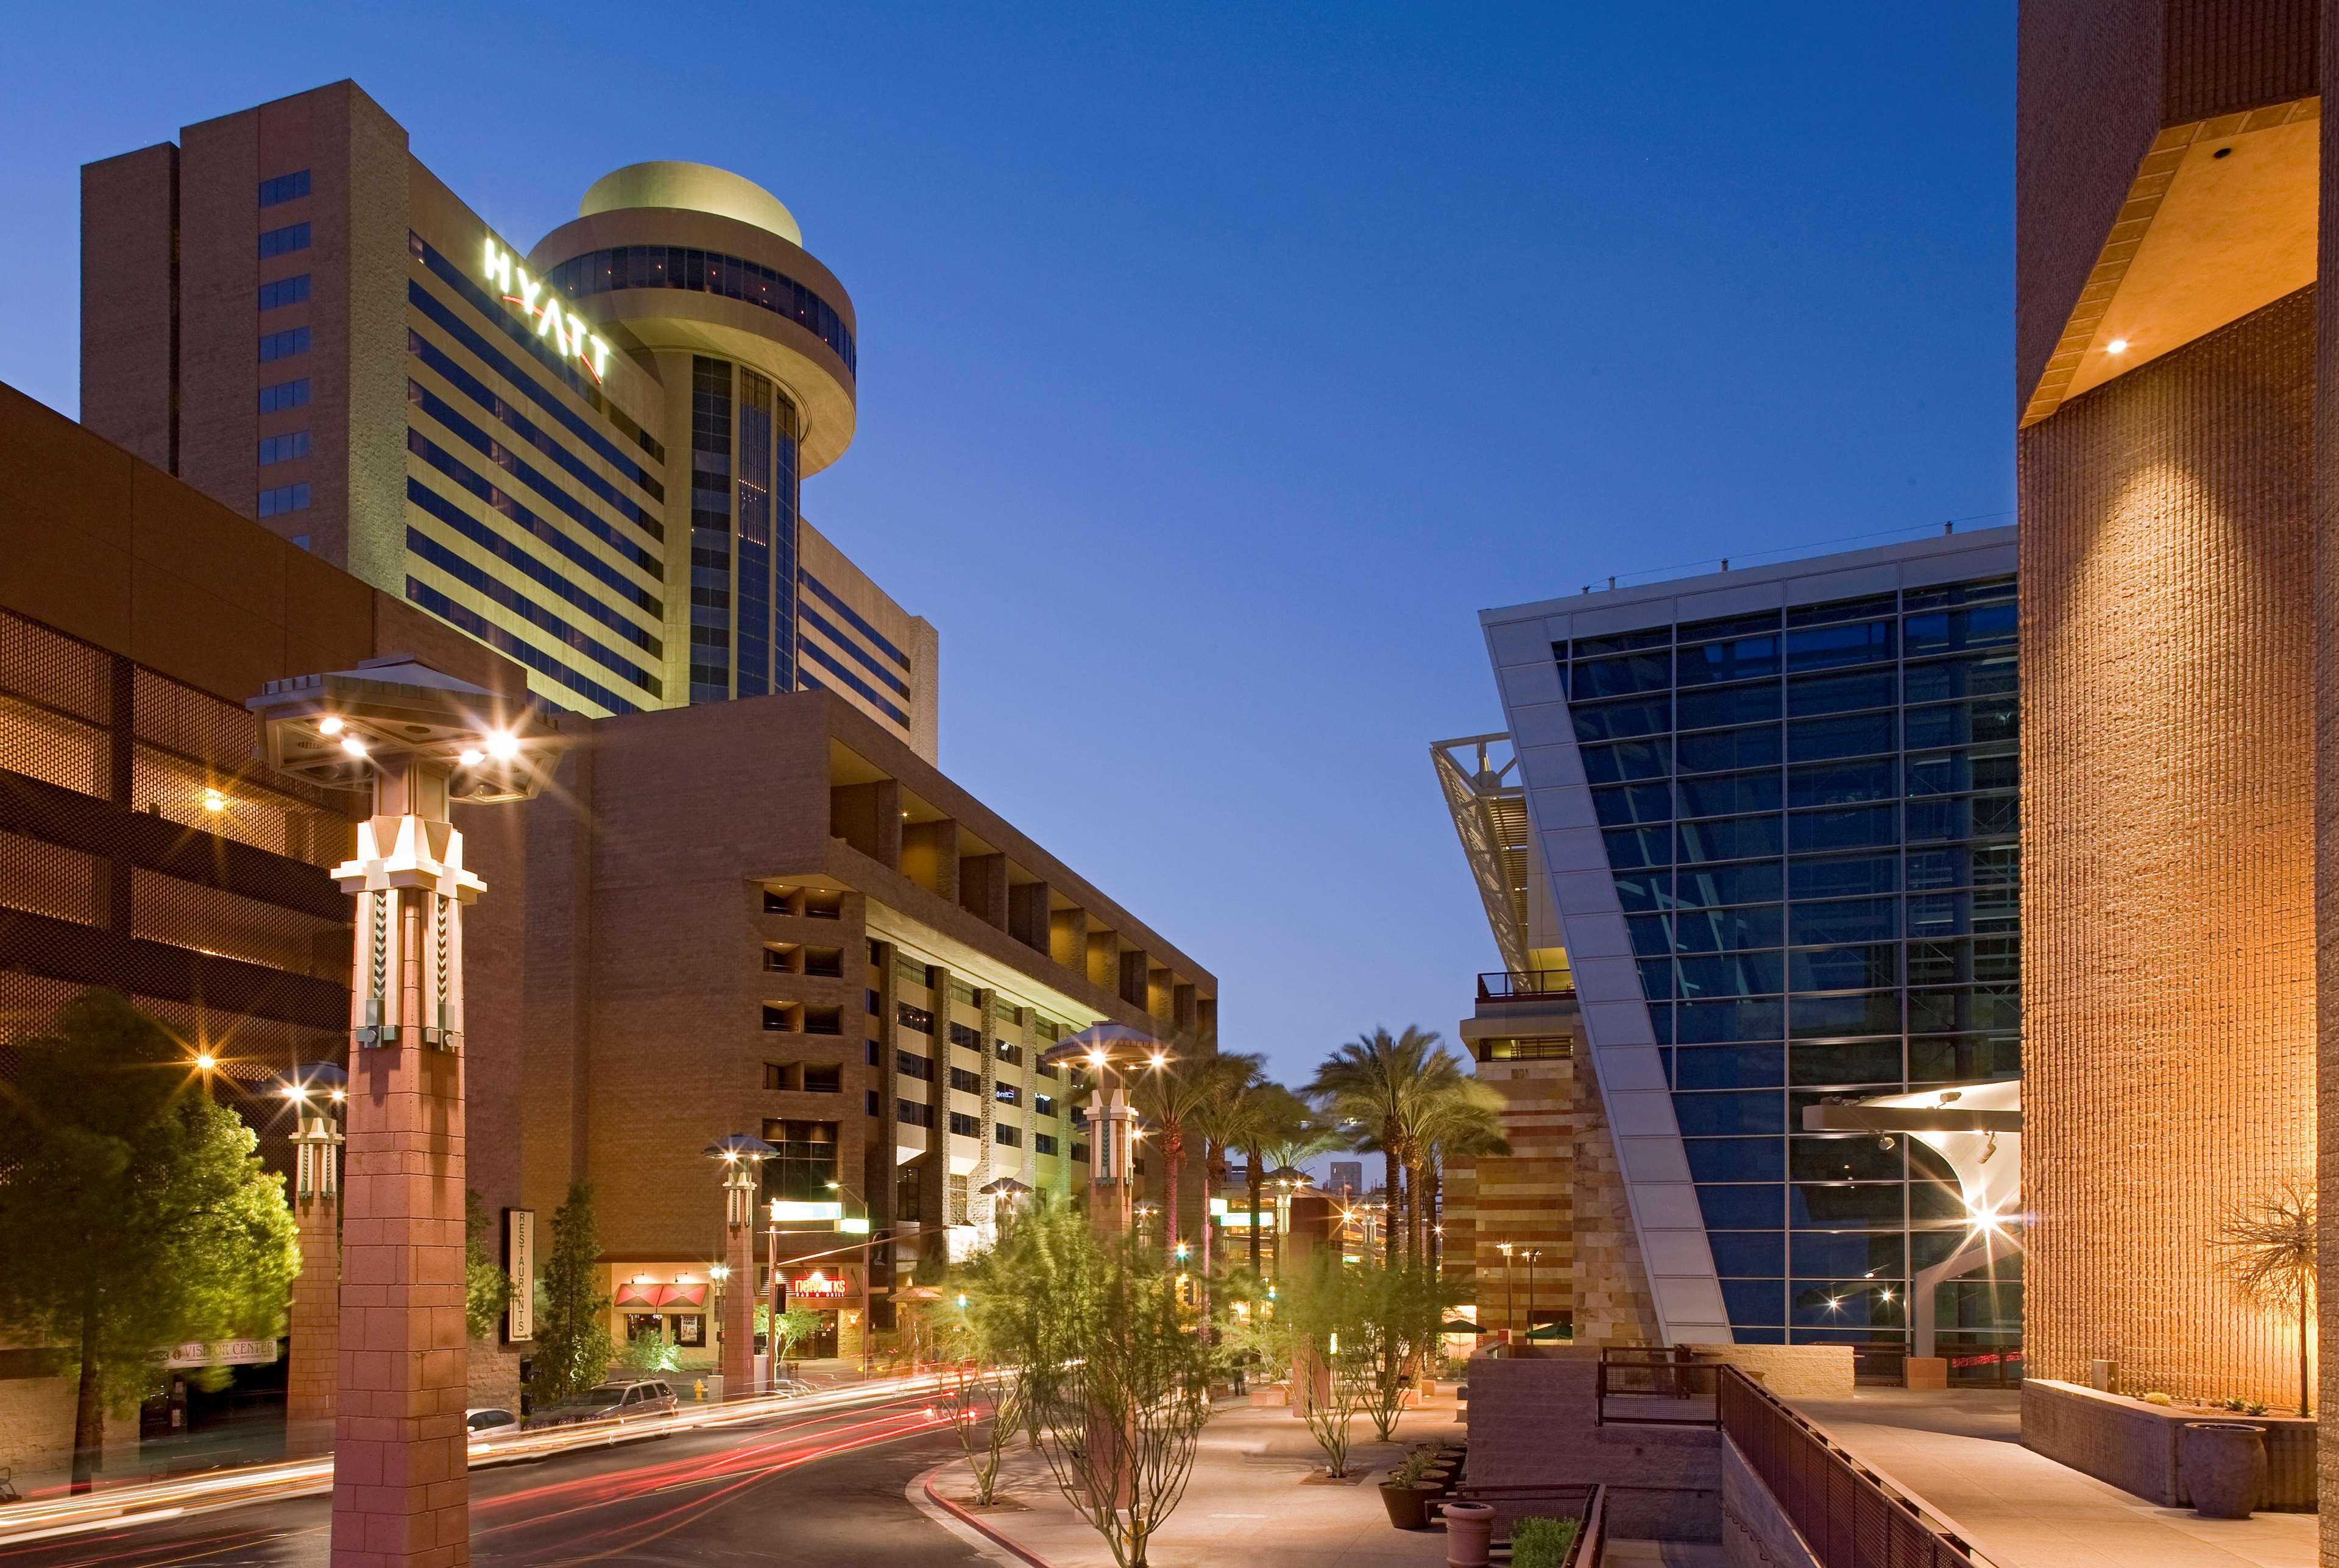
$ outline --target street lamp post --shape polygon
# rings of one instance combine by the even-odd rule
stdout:
[[[293,1112],[295,1160],[293,1203],[301,1261],[290,1302],[286,1439],[287,1456],[329,1452],[332,1445],[340,1316],[340,1168],[343,1137],[337,1121],[346,1100],[347,1072],[335,1062],[311,1062],[295,1067],[281,1080],[280,1090]]]
[[[1528,1341],[1532,1342],[1535,1336],[1535,1267],[1539,1255],[1540,1248],[1530,1248],[1526,1251],[1528,1296],[1526,1326]]]
[[[564,743],[532,697],[505,695],[448,676],[402,654],[336,672],[270,682],[247,705],[260,716],[265,762],[278,773],[331,788],[369,792],[370,814],[356,829],[355,854],[331,873],[356,904],[346,1129],[331,1559],[340,1568],[459,1568],[469,1556],[467,1455],[468,1334],[465,1319],[464,994],[461,910],[485,892],[485,883],[465,865],[463,838],[450,822],[451,804],[522,801],[540,792]]]
[[[753,1391],[753,1307],[760,1293],[754,1289],[753,1238],[761,1161],[777,1151],[761,1139],[733,1133],[706,1149],[706,1155],[721,1162],[725,1202],[725,1265],[734,1287],[727,1291],[720,1328],[719,1365],[725,1398],[737,1398]]]
[[[1268,1180],[1276,1189],[1277,1236],[1274,1262],[1274,1277],[1278,1281],[1288,1238],[1290,1232],[1290,1212],[1293,1197],[1298,1190],[1313,1184],[1313,1178],[1305,1171],[1295,1167],[1284,1166],[1270,1173]]]
[[[1515,1244],[1505,1241],[1497,1244],[1497,1248],[1505,1257],[1505,1324],[1506,1334],[1514,1332],[1516,1321]]]
[[[1141,1132],[1128,1097],[1127,1071],[1140,1066],[1158,1070],[1169,1062],[1167,1043],[1122,1025],[1100,1023],[1062,1040],[1041,1055],[1042,1064],[1071,1064],[1088,1067],[1093,1077],[1089,1202],[1091,1228],[1117,1238],[1130,1229],[1134,1192],[1133,1148]]]

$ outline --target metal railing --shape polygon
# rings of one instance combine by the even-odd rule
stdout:
[[[1572,974],[1569,971],[1506,971],[1481,972],[1477,978],[1477,996],[1480,1001],[1499,1001],[1532,998],[1562,998],[1574,996]]]
[[[1633,1425],[1712,1427],[1717,1425],[1716,1375],[1721,1368],[1684,1347],[1604,1346],[1597,1369],[1595,1391],[1595,1425]]]
[[[1766,1486],[1822,1568],[1991,1568],[1989,1561],[1914,1500],[1860,1464],[1826,1435],[1735,1366],[1718,1366],[1717,1410],[1719,1426]]]

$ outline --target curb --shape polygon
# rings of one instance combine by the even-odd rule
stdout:
[[[914,1476],[904,1488],[904,1496],[913,1508],[1002,1568],[1053,1568],[1049,1563],[942,1495],[934,1487],[934,1480],[958,1462],[952,1460]]]

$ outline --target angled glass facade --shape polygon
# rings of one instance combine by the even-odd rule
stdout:
[[[1958,1247],[1968,1223],[1950,1170],[1916,1139],[1802,1132],[1806,1105],[2019,1074],[2016,583],[2010,575],[1554,640],[1552,652],[1732,1332],[1740,1342],[1892,1341],[1904,1334],[1910,1278]],[[2019,1331],[2020,1284],[2001,1269],[1999,1287],[1944,1286],[1939,1321],[1946,1338]]]

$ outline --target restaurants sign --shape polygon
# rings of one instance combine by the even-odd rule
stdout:
[[[535,1218],[533,1210],[511,1208],[506,1210],[506,1268],[511,1286],[506,1314],[506,1337],[510,1343],[527,1343],[533,1339],[533,1308],[532,1291],[535,1255]]]
[[[789,1278],[787,1289],[790,1297],[820,1299],[841,1299],[849,1293],[848,1280],[841,1277],[830,1277],[821,1270],[816,1269],[808,1274]]]

